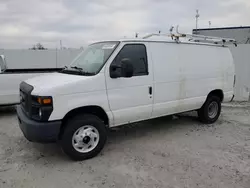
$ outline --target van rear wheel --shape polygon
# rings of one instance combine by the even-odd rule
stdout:
[[[219,117],[221,112],[221,101],[219,97],[215,96],[209,96],[206,101],[203,105],[198,111],[198,116],[201,122],[208,124],[214,123]]]
[[[61,146],[63,150],[68,156],[74,160],[84,160],[92,158],[99,154],[100,152],[103,148],[105,144],[107,137],[106,128],[104,124],[97,116],[89,114],[84,114],[86,115],[78,115],[67,121],[66,127],[62,136],[61,142]]]

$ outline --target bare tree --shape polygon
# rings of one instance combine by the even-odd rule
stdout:
[[[46,50],[48,49],[44,47],[41,43],[38,43],[32,46],[34,47],[28,49],[32,50]]]

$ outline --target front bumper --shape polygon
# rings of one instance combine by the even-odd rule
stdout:
[[[19,126],[22,131],[24,135],[27,139],[28,140],[32,142],[46,143],[51,142],[56,142],[58,139],[60,131],[61,125],[61,121],[44,122],[40,122],[32,120],[29,118],[27,116],[22,110],[20,105],[18,105],[16,111],[17,109],[17,113],[19,124]]]

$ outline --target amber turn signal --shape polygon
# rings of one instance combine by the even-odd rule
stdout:
[[[38,99],[38,103],[43,104],[51,104],[52,102],[51,98],[43,98],[39,97]]]
[[[47,99],[43,99],[43,104],[51,104],[52,102],[53,101],[49,98],[45,98]]]
[[[37,98],[38,103],[41,104],[42,104],[42,100],[39,96],[39,98]]]

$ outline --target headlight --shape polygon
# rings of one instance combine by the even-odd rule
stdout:
[[[53,100],[51,96],[32,96],[32,106],[31,111],[32,115],[32,119],[40,121],[48,121],[49,118],[53,110]]]

